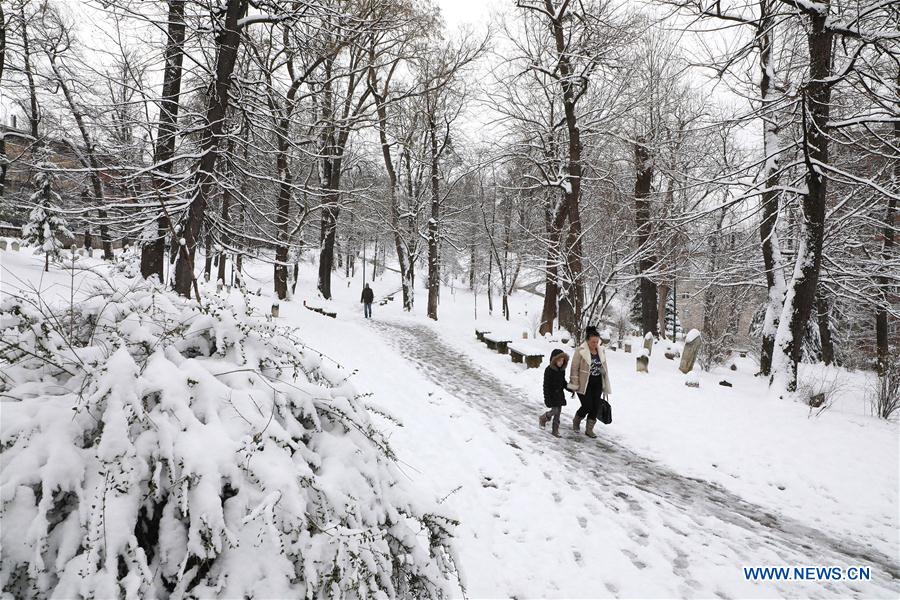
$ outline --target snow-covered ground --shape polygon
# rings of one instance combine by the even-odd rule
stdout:
[[[359,272],[350,284],[336,273],[333,280],[335,320],[304,309],[302,302],[316,303],[314,265],[303,263],[295,299],[280,304],[280,320],[299,329],[304,340],[353,371],[357,387],[374,393],[367,402],[384,414],[373,417],[388,436],[406,475],[460,519],[459,543],[468,597],[771,597],[775,596],[890,597],[900,596],[900,426],[870,417],[865,401],[866,375],[803,365],[800,381],[836,382],[835,403],[817,417],[799,402],[770,396],[751,359],[736,359],[737,371],[722,369],[700,375],[700,388],[687,388],[676,363],[664,358],[665,343],[655,346],[647,375],[635,371],[635,354],[607,350],[612,383],[613,425],[599,428],[600,440],[589,440],[570,431],[577,399],[564,409],[562,440],[539,428],[541,368],[527,370],[476,341],[474,296],[461,289],[443,288],[438,323],[424,318],[425,290],[419,287],[415,312],[403,313],[399,291],[386,307],[376,304],[372,321],[362,319]],[[68,299],[72,280],[61,270],[41,275],[42,258],[25,252],[0,252],[0,293],[30,282],[61,302]],[[742,566],[871,566],[872,582],[747,582]],[[487,314],[485,296],[478,297],[478,323],[519,338],[531,328],[542,299],[520,291],[511,298],[512,322]],[[271,304],[271,266],[250,261],[246,267],[249,289],[263,292],[254,300],[265,309]],[[377,299],[400,288],[396,274],[389,271],[372,283]],[[528,340],[549,349],[560,344]],[[733,387],[718,385],[725,378]]]

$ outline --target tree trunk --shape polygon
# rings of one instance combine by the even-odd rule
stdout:
[[[194,188],[194,195],[189,206],[187,219],[182,236],[184,242],[180,247],[175,276],[175,291],[189,298],[192,284],[199,301],[199,291],[196,286],[194,271],[194,259],[208,199],[215,179],[214,171],[218,154],[218,143],[224,129],[225,119],[229,101],[229,90],[241,37],[237,21],[246,13],[248,0],[227,0],[224,25],[217,37],[217,51],[214,86],[206,111],[205,126],[201,131],[201,157],[198,162]]]
[[[205,281],[210,281],[211,275],[213,257],[212,246],[212,236],[208,231],[205,236],[204,277]]]
[[[759,374],[770,376],[776,334],[783,308],[786,285],[783,272],[783,259],[778,241],[777,222],[780,211],[780,193],[774,189],[778,184],[780,176],[780,128],[776,115],[767,112],[768,106],[772,103],[771,92],[774,74],[771,55],[773,18],[769,13],[767,2],[761,2],[760,24],[757,30],[761,76],[760,83],[761,111],[763,122],[763,147],[765,159],[763,174],[765,188],[761,194],[762,218],[760,225],[760,234],[767,286],[767,297],[762,336]]]
[[[558,281],[558,271],[560,260],[560,230],[557,224],[557,220],[552,202],[548,198],[548,205],[545,211],[545,221],[548,237],[548,243],[545,273],[545,291],[539,333],[543,335],[553,332],[554,322],[557,316],[559,290]],[[556,210],[560,210],[557,205]]]
[[[278,131],[279,139],[279,149],[276,161],[277,167],[280,177],[279,190],[276,205],[276,219],[278,242],[276,248],[274,270],[274,289],[277,296],[281,301],[288,297],[288,260],[289,214],[291,198],[292,176],[288,165],[286,136],[287,132],[287,124],[285,119]]]
[[[806,192],[802,198],[802,211],[801,232],[793,275],[777,333],[771,380],[788,391],[795,391],[797,386],[797,368],[801,359],[804,335],[815,301],[822,256],[827,180],[819,164],[829,164],[828,128],[831,88],[828,80],[831,74],[833,33],[826,28],[827,13],[809,13],[810,29],[807,35],[810,63],[809,80],[803,95],[803,148],[806,165]]]
[[[5,64],[6,51],[7,47],[6,38],[7,23],[2,5],[0,5],[0,81],[2,83]],[[5,142],[5,136],[0,136],[0,201],[4,195],[6,177],[8,165]]]
[[[656,285],[645,274],[652,269],[656,261],[651,254],[649,245],[651,229],[650,214],[650,202],[649,198],[651,191],[653,168],[649,151],[642,138],[638,138],[637,142],[634,146],[636,175],[635,188],[635,215],[638,247],[641,253],[639,261],[639,271],[642,276],[640,280],[641,316],[642,332],[645,336],[649,332],[658,337],[657,320],[657,292]]]
[[[339,216],[340,208],[338,204],[339,198],[339,192],[332,192],[327,196],[322,208],[320,235],[321,248],[320,253],[318,276],[318,290],[325,299],[330,299],[332,295],[331,286],[331,276],[334,265],[334,255],[337,220]]]
[[[879,375],[884,376],[887,372],[889,363],[891,359],[888,335],[888,325],[887,306],[890,301],[889,278],[884,274],[879,274],[876,278],[881,297],[876,310],[876,352],[877,362],[876,367]],[[882,264],[887,265],[892,256],[894,241],[895,216],[897,212],[897,202],[895,197],[889,198],[884,220],[883,236],[881,254]],[[896,142],[900,142],[900,121],[894,121],[893,135]],[[900,181],[900,161],[894,161],[893,170],[895,180]],[[900,85],[900,70],[898,72],[898,85]]]
[[[431,190],[431,214],[427,228],[428,254],[428,290],[427,313],[428,317],[434,320],[438,319],[438,305],[440,289],[439,248],[438,238],[439,232],[440,207],[439,198],[438,145],[435,119],[429,118]]]
[[[224,285],[226,282],[226,268],[227,254],[224,249],[224,243],[218,254],[218,261],[217,280]],[[227,224],[229,220],[229,212],[232,193],[229,185],[223,191],[221,214],[222,223]],[[229,147],[233,147],[230,142]]]
[[[576,110],[576,82],[568,56],[570,51],[567,45],[560,16],[553,21],[554,38],[559,56],[560,81],[563,89],[563,105],[568,136],[568,170],[565,213],[569,223],[569,231],[566,241],[566,268],[568,276],[565,283],[565,292],[560,308],[560,325],[569,330],[572,335],[577,337],[579,333],[583,300],[581,226],[579,205],[582,179],[582,148]],[[565,310],[561,307],[564,302]]]
[[[168,176],[172,173],[173,167],[172,160],[174,156],[181,84],[185,27],[184,16],[185,0],[169,0],[168,24],[163,86],[160,108],[159,123],[153,161],[157,166],[153,174],[154,191],[161,203],[168,184]],[[172,227],[165,210],[157,219],[156,230],[156,238],[141,248],[141,272],[144,279],[154,275],[164,282],[165,243],[166,231]]]
[[[29,97],[29,131],[32,138],[31,143],[36,146],[40,146],[39,127],[40,119],[34,73],[31,64],[31,47],[27,23],[24,12],[25,2],[20,4],[20,9],[22,48],[22,54],[25,74],[28,83]]]
[[[834,349],[830,321],[830,307],[828,302],[824,295],[824,291],[820,288],[816,295],[816,313],[820,339],[823,362],[827,365],[831,365],[834,361]]]
[[[658,288],[657,315],[658,319],[658,330],[663,338],[666,336],[666,311],[668,298],[670,289],[668,284],[660,284]],[[673,336],[673,341],[675,341]]]

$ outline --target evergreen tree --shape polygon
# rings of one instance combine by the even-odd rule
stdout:
[[[57,214],[62,200],[59,195],[53,188],[55,181],[54,171],[56,167],[45,154],[39,160],[36,165],[37,172],[34,178],[35,192],[31,195],[30,200],[33,207],[29,215],[29,219],[23,228],[24,243],[36,247],[35,253],[45,253],[45,271],[49,271],[49,260],[51,256],[57,256],[64,245],[60,238],[62,236],[73,237],[67,226],[65,219]]]
[[[640,293],[635,293],[630,303],[630,307],[628,315],[628,320],[633,324],[640,324],[642,317],[642,303]]]
[[[664,336],[667,336],[673,332],[673,318],[674,320],[674,325],[675,339],[680,335],[684,333],[680,320],[675,311],[676,306],[675,301],[674,291],[670,288],[666,304],[665,329]]]

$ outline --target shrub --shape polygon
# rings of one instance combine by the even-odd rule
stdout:
[[[0,574],[2,589],[16,597],[328,597],[441,597],[460,588],[451,536],[455,521],[431,511],[437,504],[416,501],[395,467],[389,446],[373,426],[347,373],[305,345],[296,333],[249,309],[246,302],[234,307],[213,296],[202,307],[152,284],[117,273],[97,277],[85,299],[58,312],[29,294],[6,298],[0,305],[0,395],[3,401],[0,467],[3,559]]]

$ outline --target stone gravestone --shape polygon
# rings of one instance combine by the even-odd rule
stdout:
[[[271,311],[271,315],[276,318],[279,317],[280,307],[279,303],[276,302],[272,304]]]
[[[648,356],[652,354],[652,350],[653,346],[654,338],[653,334],[651,332],[647,332],[644,337],[644,342],[643,346],[647,351]]]
[[[14,241],[11,243],[11,247],[12,251],[16,251],[17,253],[20,249],[20,245],[19,243],[20,242]]]
[[[632,346],[630,342],[626,342],[625,344],[624,342],[624,352],[627,353],[631,353],[632,351]]]
[[[4,252],[7,248],[7,241],[5,240],[0,240],[0,250],[4,250]]]
[[[701,341],[701,336],[699,331],[695,329],[691,329],[686,336],[685,341],[684,351],[682,355],[679,368],[681,372],[687,374],[692,370],[700,349]]]
[[[685,381],[685,386],[693,388],[700,388],[700,382],[699,373],[695,370],[693,370],[687,374]]]
[[[641,372],[645,373],[649,372],[648,366],[649,364],[649,356],[645,354],[639,354],[636,359],[636,368],[637,372]]]

